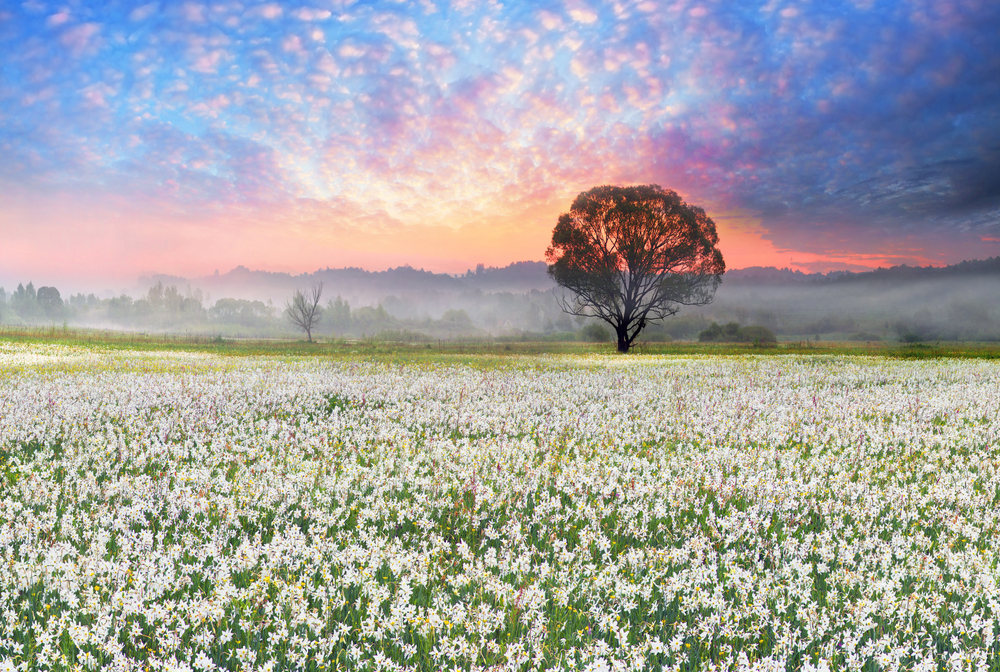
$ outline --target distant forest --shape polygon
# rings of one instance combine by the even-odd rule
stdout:
[[[234,337],[294,337],[296,333],[283,314],[287,300],[296,289],[306,289],[314,282],[323,282],[323,316],[317,335],[329,337],[419,340],[479,338],[558,340],[601,340],[607,336],[593,319],[571,318],[560,310],[557,298],[560,291],[547,275],[545,262],[518,262],[502,268],[479,266],[459,275],[436,273],[406,266],[375,272],[357,268],[323,269],[300,275],[250,270],[241,266],[226,273],[197,278],[157,275],[139,278],[136,290],[115,296],[78,293],[64,297],[55,286],[20,283],[12,292],[0,287],[0,325],[66,325],[159,332],[213,334]],[[649,325],[642,335],[647,341],[695,340],[706,333],[721,333],[741,327],[762,327],[787,340],[1000,340],[1000,257],[942,267],[898,266],[859,273],[843,271],[810,274],[785,269],[758,267],[728,271],[712,305],[682,310],[675,317]]]

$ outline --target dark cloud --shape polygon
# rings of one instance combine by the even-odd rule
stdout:
[[[946,229],[997,227],[998,162],[995,149],[1000,143],[1000,89],[996,85],[1000,48],[986,36],[1000,33],[1000,15],[995,4],[930,3],[906,13],[903,6],[889,5],[886,14],[871,16],[856,15],[836,22],[825,41],[812,42],[793,63],[794,48],[782,59],[768,58],[767,81],[780,81],[786,92],[781,96],[776,88],[736,102],[747,125],[760,133],[751,146],[757,168],[754,180],[733,179],[733,201],[761,213],[774,241],[787,242],[799,226],[821,225],[869,230],[872,235],[848,241],[856,250],[874,244],[884,244],[896,234],[933,233]],[[791,44],[787,40],[765,43],[774,53]],[[734,154],[746,148],[745,139],[735,145]],[[808,29],[794,31],[796,40]],[[932,11],[948,5],[950,12]]]

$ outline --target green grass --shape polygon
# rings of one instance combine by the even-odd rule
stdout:
[[[204,366],[239,369],[238,357],[261,353],[294,371],[337,372],[312,395],[269,399],[218,426],[206,399],[242,398],[258,386],[235,375],[223,390],[184,375],[183,393],[136,395],[138,405],[100,406],[50,439],[15,439],[0,454],[0,489],[24,501],[29,532],[9,545],[8,557],[40,564],[44,549],[60,544],[119,568],[83,581],[90,613],[62,597],[56,575],[9,590],[10,619],[0,609],[0,624],[14,629],[9,642],[0,641],[0,659],[52,661],[48,669],[72,670],[93,654],[97,668],[111,663],[110,655],[69,635],[71,627],[95,625],[93,613],[123,614],[111,633],[124,654],[143,667],[167,656],[158,649],[165,627],[150,616],[115,611],[114,594],[128,592],[143,568],[134,544],[129,551],[127,534],[151,534],[153,554],[173,561],[170,587],[156,597],[160,604],[195,606],[231,583],[235,593],[211,619],[177,629],[181,658],[204,650],[221,669],[241,670],[234,653],[242,645],[268,655],[278,671],[345,666],[350,643],[403,662],[412,648],[411,670],[437,670],[431,655],[447,636],[471,643],[477,657],[462,668],[497,665],[540,624],[537,669],[582,669],[583,659],[573,657],[599,642],[638,648],[646,638],[677,639],[679,649],[646,658],[650,669],[732,669],[743,652],[752,662],[782,651],[782,628],[803,633],[811,618],[802,605],[844,623],[801,639],[784,669],[798,670],[828,654],[833,671],[880,668],[828,652],[856,630],[851,650],[886,636],[944,658],[966,650],[987,652],[989,670],[1000,670],[1000,646],[971,636],[957,624],[971,614],[995,618],[965,569],[995,573],[995,517],[1000,499],[987,389],[923,418],[903,407],[859,406],[861,425],[873,437],[894,428],[918,438],[904,444],[804,443],[791,431],[786,442],[729,445],[726,421],[695,441],[645,435],[618,444],[601,434],[576,434],[575,418],[545,431],[508,422],[493,431],[449,415],[446,422],[402,412],[423,407],[410,393],[389,394],[398,381],[425,384],[434,362],[442,365],[429,402],[517,416],[505,397],[486,403],[492,379],[448,366],[574,367],[572,358],[527,357],[542,354],[613,354],[612,346],[574,343],[433,343],[210,341],[68,330],[0,335],[0,349],[14,341],[113,353],[115,350],[196,352],[235,358]],[[776,394],[797,387],[833,400],[857,381],[848,375],[839,386],[829,384],[843,360],[796,358],[725,362],[731,380],[769,382]],[[711,365],[710,355],[867,353],[856,344],[783,344],[761,351],[744,345],[665,343],[639,351],[706,358],[694,362],[660,362],[647,368]],[[551,387],[551,379],[530,396],[541,420],[550,410],[596,408],[627,367],[605,358],[606,384]],[[925,608],[908,621],[876,615],[860,626],[843,617],[874,597],[869,587],[882,580],[895,596],[917,600]],[[115,390],[107,376],[62,378],[72,392],[39,414],[43,421],[59,422],[92,385],[97,399]],[[228,564],[246,544],[261,548],[292,532],[321,556],[262,553],[255,562],[217,572],[221,558]],[[364,634],[365,622],[373,613],[387,618],[394,599],[412,589],[413,616],[379,641]],[[996,356],[996,349],[881,346],[872,353],[882,357]],[[471,619],[432,627],[436,603],[499,613],[502,617],[482,632]],[[292,638],[333,637],[342,625],[348,628],[325,657],[296,661]],[[704,374],[690,380],[702,401],[744,389]],[[484,580],[462,580],[508,550],[529,559],[528,568],[507,564]],[[366,539],[379,539],[401,564],[362,554],[349,562],[332,562],[344,548],[372,548]],[[428,371],[407,371],[407,366],[331,366],[313,358],[370,358],[382,363],[412,362]],[[157,439],[143,430],[162,417],[189,418],[183,432]],[[11,390],[37,385],[38,394],[14,396],[6,408],[45,396],[46,378],[13,376]],[[986,372],[993,364],[897,362],[876,369],[939,367]],[[937,443],[948,427],[983,429],[974,439]],[[789,367],[796,375],[756,378],[741,369]],[[292,607],[316,612],[319,621],[308,629],[292,617]],[[537,619],[521,603],[521,595],[540,591]],[[887,545],[930,570],[888,560]],[[58,654],[45,653],[41,632],[56,633]],[[197,557],[192,551],[220,538],[219,553]],[[96,534],[120,517],[128,522],[102,541]],[[698,629],[715,615],[727,616],[708,637]],[[262,499],[260,482],[285,484]],[[600,618],[605,615],[624,630],[622,640]],[[756,595],[767,595],[756,611],[743,609]],[[342,373],[367,387],[343,386]],[[660,426],[684,419],[680,408]],[[272,421],[283,428],[279,434],[262,427]],[[616,412],[599,411],[612,427]],[[686,576],[683,587],[671,584],[675,576]]]
[[[469,364],[485,356],[490,359],[543,355],[571,355],[616,354],[616,345],[575,342],[509,342],[490,340],[462,340],[407,343],[368,339],[363,340],[322,338],[310,343],[300,339],[237,339],[192,335],[153,334],[134,332],[61,328],[6,328],[0,329],[0,343],[48,343],[68,346],[120,350],[199,352],[224,356],[322,357],[353,359],[357,358],[407,362],[431,361]],[[830,341],[784,341],[770,347],[756,347],[750,344],[677,341],[666,343],[639,343],[633,347],[632,354],[691,356],[787,355],[861,355],[908,359],[949,358],[1000,359],[1000,343],[950,342],[921,343]]]

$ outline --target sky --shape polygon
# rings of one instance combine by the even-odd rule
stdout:
[[[728,268],[768,265],[811,271],[952,263],[1000,255],[1000,5],[992,0],[558,1],[326,1],[295,3],[0,0],[0,277],[44,284],[71,278],[133,277],[154,272],[194,277],[237,266],[298,273],[354,265],[374,270],[406,264],[441,273],[543,258],[558,217],[579,193],[602,184],[660,184],[706,210],[716,223]]]

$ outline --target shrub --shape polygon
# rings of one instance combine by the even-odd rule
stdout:
[[[717,323],[713,322],[708,328],[699,333],[698,340],[701,342],[713,342],[723,340],[723,332],[721,327]]]
[[[752,343],[755,345],[761,345],[776,344],[777,340],[775,334],[768,328],[761,326],[747,326],[738,328],[736,335],[737,342]]]
[[[699,342],[731,342],[752,343],[757,346],[777,344],[776,335],[769,329],[760,325],[741,327],[737,322],[730,322],[723,326],[713,322],[711,326],[699,334]]]
[[[605,343],[612,340],[610,330],[602,324],[598,323],[591,323],[582,328],[580,334],[583,340],[590,342]]]

